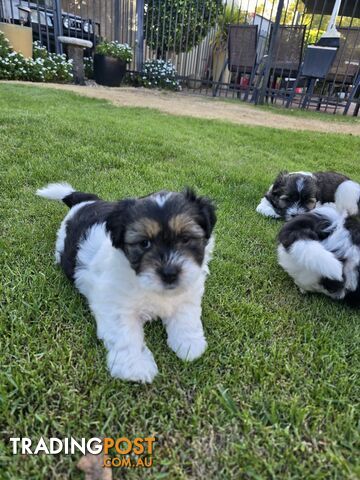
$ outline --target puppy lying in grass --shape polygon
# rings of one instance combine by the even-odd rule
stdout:
[[[206,345],[201,318],[201,304],[209,262],[214,244],[213,229],[216,222],[215,207],[207,197],[199,197],[190,189],[180,193],[163,191],[140,198],[133,198],[112,202],[103,201],[95,195],[76,191],[67,183],[57,183],[48,185],[37,191],[37,195],[49,199],[62,201],[70,208],[57,233],[55,257],[67,276],[87,299],[96,320],[98,337],[103,340],[108,352],[107,363],[112,376],[127,380],[142,382],[151,382],[157,373],[157,365],[144,340],[143,323],[159,316],[166,327],[169,347],[183,360],[193,360],[203,355]]]
[[[284,225],[279,234],[278,259],[279,263],[292,278],[302,292],[319,292],[337,300],[343,300],[354,306],[360,306],[360,284],[359,280],[360,268],[360,216],[340,213],[330,206],[321,206],[308,213],[301,214]]]
[[[295,172],[289,173],[285,171],[279,173],[274,182],[257,207],[256,211],[265,216],[276,218],[282,218],[288,220],[298,215],[312,210],[317,206],[327,203],[336,203],[340,211],[347,211],[352,214],[357,213],[360,196],[360,186],[355,182],[350,181],[347,176],[334,172],[318,172],[314,173],[306,172]]]

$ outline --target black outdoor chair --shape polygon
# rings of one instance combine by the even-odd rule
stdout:
[[[241,89],[247,89],[251,86],[256,70],[258,31],[258,25],[228,25],[228,57],[224,64],[218,81],[214,83],[213,92],[213,96],[216,96],[224,73],[227,65],[232,74],[234,75],[234,87],[238,92],[238,96]],[[241,80],[244,75],[251,75],[247,87],[241,85]]]
[[[301,63],[306,26],[302,25],[287,26],[282,24],[279,28],[279,32],[277,40],[274,47],[274,55],[272,65],[273,69],[280,74],[287,74],[295,72],[297,73]],[[270,43],[273,33],[274,25],[271,25],[270,36]]]
[[[358,74],[360,63],[360,27],[336,27],[340,34],[340,45],[333,64],[326,79],[327,81],[338,85],[340,84],[349,85],[353,84],[354,80]]]
[[[349,98],[345,105],[345,112],[346,114],[352,101],[359,96],[360,60],[360,27],[337,27],[340,34],[340,45],[334,62],[326,79],[329,84],[329,95],[333,95],[338,90],[344,91]],[[355,105],[354,115],[357,116],[359,109],[359,103]]]
[[[289,89],[287,88],[290,78],[296,78],[300,69],[303,51],[306,26],[302,25],[292,25],[294,26],[280,25],[277,38],[274,48],[271,63],[269,82],[267,87],[268,93],[266,97],[270,94],[273,102],[275,94],[283,93],[287,94]],[[262,71],[258,74],[257,85],[252,100],[255,101],[258,94],[259,88],[269,58],[267,55],[264,59]],[[269,44],[270,45],[273,34],[274,24],[271,25]],[[279,80],[282,92],[277,87]]]
[[[273,91],[277,88],[279,79],[281,83],[279,87],[282,86],[285,94],[288,90],[287,86],[290,78],[296,78],[300,69],[303,52],[306,27],[307,26],[301,25],[288,26],[284,25],[279,27],[279,32],[277,40],[274,47],[273,59],[271,68],[270,77],[271,98],[273,100],[275,92]],[[271,25],[270,36],[270,43],[273,33],[274,25]]]
[[[347,102],[357,97],[360,71],[360,27],[336,27],[340,34],[340,44],[333,62],[327,74],[323,77],[324,81],[323,88],[316,101],[318,111],[324,99],[329,106],[333,104],[337,107],[342,103],[339,99],[335,97],[337,89],[345,93],[348,98]],[[311,101],[315,83],[311,82],[311,88],[308,86],[307,92],[302,103],[303,108]],[[290,105],[295,95],[295,89],[303,72],[301,70],[295,83],[293,92],[288,101],[287,106]],[[355,116],[360,107],[357,105],[355,109]],[[346,112],[349,107],[346,102],[345,106]]]

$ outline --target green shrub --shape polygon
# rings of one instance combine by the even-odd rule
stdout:
[[[144,62],[141,73],[132,76],[131,83],[137,86],[142,86],[148,88],[160,88],[178,91],[181,89],[180,84],[176,77],[176,71],[175,67],[172,63],[171,60],[167,61],[159,59],[152,60],[148,60]]]
[[[133,52],[131,48],[128,44],[121,44],[117,41],[104,41],[98,45],[97,45],[96,49],[96,53],[120,59],[127,63],[131,62],[133,56]]]
[[[201,42],[215,25],[217,18],[224,8],[222,0],[211,0],[193,1],[179,0],[155,1],[145,1],[144,16],[144,36],[148,47],[155,51],[158,57],[164,52],[170,51],[177,53],[189,51]]]
[[[0,79],[17,80],[28,80],[29,72],[29,62],[24,58],[22,54],[11,51],[4,56],[0,56]]]
[[[4,57],[9,53],[11,52],[11,48],[9,42],[5,36],[4,33],[0,31],[0,57]]]
[[[15,80],[22,80],[38,82],[49,82],[66,83],[71,81],[73,77],[72,70],[72,61],[66,59],[66,56],[48,52],[39,42],[34,42],[33,47],[33,58],[27,59],[20,53],[14,52],[4,34],[0,31],[0,79]]]

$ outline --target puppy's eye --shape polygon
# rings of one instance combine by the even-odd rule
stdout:
[[[185,245],[189,244],[192,239],[190,238],[192,237],[186,236],[182,236],[180,240],[183,245]]]
[[[151,241],[149,239],[145,239],[140,242],[140,246],[145,250],[148,250],[151,246]]]
[[[279,205],[282,207],[283,207],[287,206],[290,202],[289,197],[284,195],[280,197],[279,201]]]

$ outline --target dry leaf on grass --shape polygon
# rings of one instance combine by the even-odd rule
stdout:
[[[105,458],[109,457],[101,454],[99,455],[87,454],[81,458],[78,463],[77,466],[79,469],[85,472],[85,480],[112,480],[112,472],[111,468],[103,467]]]

